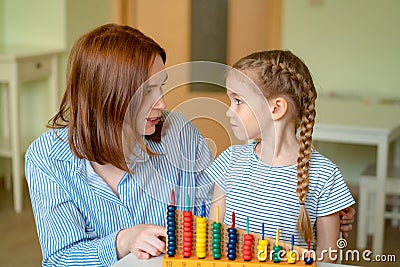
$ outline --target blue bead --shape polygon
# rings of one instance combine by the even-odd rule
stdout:
[[[227,255],[229,260],[235,260],[236,258],[236,254],[231,254],[233,255],[229,254]]]
[[[167,225],[170,226],[175,226],[176,225],[175,221],[167,221]]]
[[[176,210],[176,206],[174,206],[168,205],[168,206],[167,210],[170,211],[175,211]]]
[[[232,249],[233,248],[229,249],[228,250],[228,254],[236,254],[236,248]]]
[[[236,242],[237,238],[237,235],[235,234],[229,234],[228,236],[230,240],[235,240]]]
[[[227,245],[228,249],[235,249],[236,247],[236,243],[228,243]]]
[[[236,228],[228,228],[228,233],[231,234],[236,234],[237,230]]]
[[[308,257],[304,259],[305,264],[310,265],[314,262],[313,258],[312,257]]]
[[[173,257],[175,254],[176,253],[175,250],[168,250],[167,252],[168,256]]]

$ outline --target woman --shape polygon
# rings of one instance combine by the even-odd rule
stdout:
[[[205,141],[196,128],[178,114],[164,112],[165,106],[161,88],[167,77],[164,65],[166,58],[165,52],[159,45],[139,31],[130,27],[108,24],[97,28],[79,38],[72,48],[68,65],[67,86],[58,112],[50,121],[49,130],[32,143],[26,154],[26,175],[43,256],[43,266],[110,266],[130,252],[143,259],[159,255],[165,251],[164,213],[173,188],[176,192],[178,206],[184,207],[185,195],[189,194],[195,214],[203,201],[210,203],[212,185],[203,175],[202,171],[210,164],[211,156]]]

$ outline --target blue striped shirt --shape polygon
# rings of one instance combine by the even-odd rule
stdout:
[[[233,146],[224,151],[212,164],[208,170],[209,176],[214,178],[216,183],[226,194],[226,211],[224,219],[225,224],[231,224],[231,213],[235,212],[237,228],[246,229],[246,217],[249,216],[250,226],[250,231],[261,235],[262,223],[265,223],[265,235],[274,239],[277,227],[279,228],[281,240],[287,242],[291,242],[291,235],[295,234],[295,245],[306,247],[306,243],[299,235],[296,227],[300,206],[296,193],[297,183],[297,164],[288,166],[271,166],[260,161],[254,151],[255,143]],[[314,227],[314,234],[316,233],[315,224],[317,217],[330,215],[354,204],[354,200],[349,191],[337,166],[316,151],[312,151],[309,169],[309,189],[305,203],[311,222]]]
[[[170,203],[171,189],[175,190],[178,208],[182,210],[185,205],[186,194],[190,195],[192,211],[198,216],[202,202],[210,203],[213,185],[203,171],[211,163],[211,155],[205,141],[196,128],[181,115],[170,112],[164,124],[166,130],[160,143],[146,141],[149,148],[160,155],[146,157],[144,153],[142,160],[130,166],[135,174],[125,174],[117,186],[118,196],[114,194],[105,182],[96,174],[87,160],[77,158],[72,152],[67,142],[61,140],[68,140],[68,128],[57,130],[58,136],[52,130],[43,134],[31,144],[26,154],[26,175],[43,258],[42,266],[109,266],[117,261],[116,246],[116,236],[120,230],[140,224],[155,224],[165,226],[166,206]]]

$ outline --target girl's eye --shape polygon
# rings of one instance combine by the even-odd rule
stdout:
[[[235,102],[237,106],[238,105],[242,104],[242,100],[235,98]]]

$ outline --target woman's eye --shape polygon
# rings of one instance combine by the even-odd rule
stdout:
[[[242,100],[238,99],[235,99],[236,106],[237,105],[238,105],[242,104]]]

